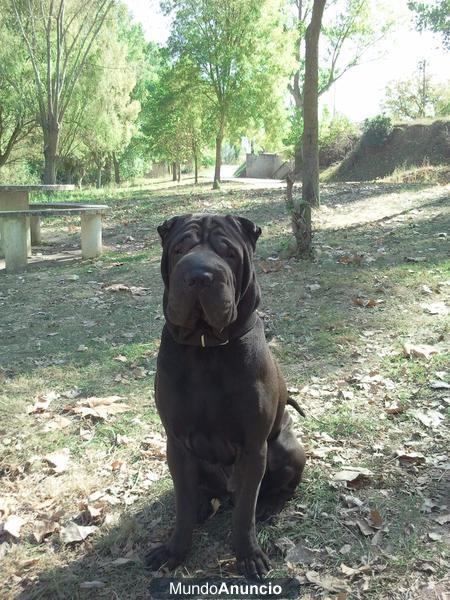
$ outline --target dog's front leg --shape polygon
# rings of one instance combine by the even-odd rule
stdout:
[[[198,467],[196,461],[184,449],[179,447],[176,442],[169,437],[167,443],[167,460],[174,485],[176,506],[176,521],[175,528],[170,539],[167,543],[159,545],[152,549],[147,556],[147,564],[153,571],[165,566],[172,570],[182,563],[191,546],[193,530],[197,520],[198,492]]]
[[[267,453],[267,442],[262,447],[245,450],[241,459],[236,467],[235,478],[235,506],[233,514],[233,543],[236,554],[238,571],[249,578],[263,578],[270,568],[269,560],[260,547],[256,539],[255,524],[255,509],[260,485],[265,472]]]

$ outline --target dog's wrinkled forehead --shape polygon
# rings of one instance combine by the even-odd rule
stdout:
[[[184,237],[190,234],[196,238],[199,243],[206,243],[210,237],[218,233],[227,236],[230,240],[237,239],[246,243],[254,250],[256,245],[256,242],[262,230],[251,221],[243,217],[226,216],[205,214],[187,214],[180,216],[174,217],[164,222],[158,229],[159,234],[164,248],[177,243]]]

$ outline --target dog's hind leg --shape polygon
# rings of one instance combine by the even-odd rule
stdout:
[[[279,435],[268,443],[267,468],[261,486],[256,509],[256,520],[266,520],[278,514],[282,509],[286,501],[293,496],[297,487],[300,483],[306,459],[304,451],[290,427],[285,427]]]

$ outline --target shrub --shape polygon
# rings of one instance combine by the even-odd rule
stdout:
[[[319,160],[320,166],[326,167],[343,159],[355,146],[359,137],[358,127],[353,123],[344,115],[338,114],[332,117],[327,108],[324,108],[320,121],[319,132]]]
[[[392,120],[387,115],[382,114],[376,116],[371,119],[365,119],[363,126],[363,142],[370,147],[379,147],[383,145],[393,130]]]

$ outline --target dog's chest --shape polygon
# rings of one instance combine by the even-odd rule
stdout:
[[[231,382],[230,378],[223,366],[217,370],[212,363],[203,369],[198,369],[186,372],[183,381],[183,396],[179,401],[172,427],[176,438],[191,453],[197,457],[208,462],[226,465],[231,465],[239,458],[244,441],[244,425],[241,418],[239,406],[241,402],[242,390]]]

